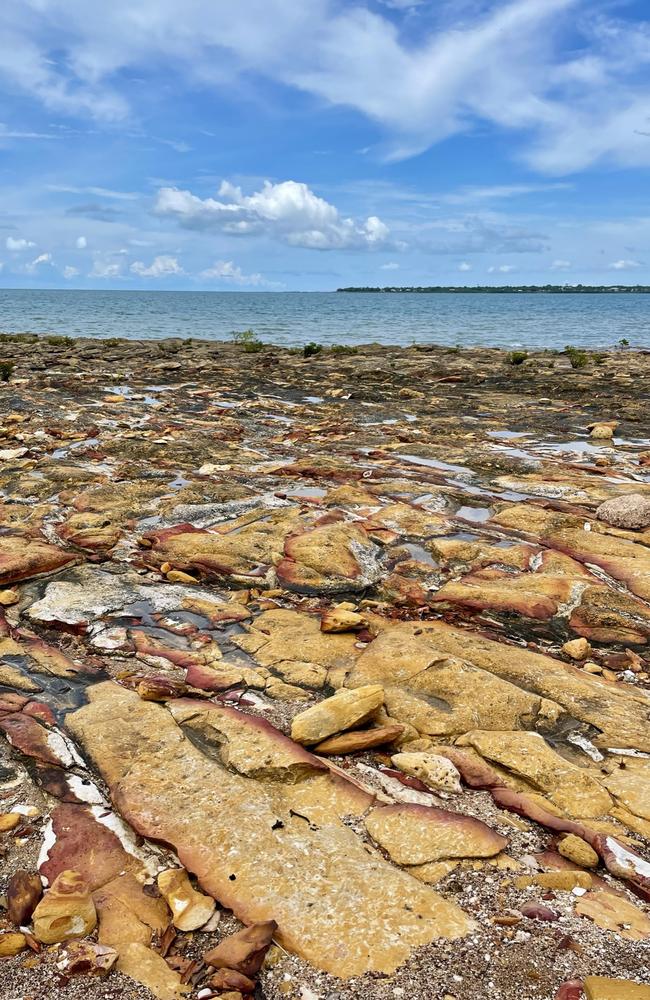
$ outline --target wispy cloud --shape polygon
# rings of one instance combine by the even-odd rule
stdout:
[[[637,166],[650,164],[648,73],[650,62],[650,28],[631,16],[618,20],[601,16],[589,0],[495,0],[478,6],[470,18],[463,3],[449,16],[420,18],[417,37],[399,31],[387,6],[398,12],[418,7],[416,0],[385,0],[384,7],[317,0],[288,5],[285,0],[242,0],[226,9],[210,0],[192,0],[183,10],[183,26],[180,32],[177,4],[156,0],[116,0],[106,5],[88,4],[86,0],[39,0],[38,5],[20,0],[5,0],[0,48],[0,73],[12,88],[28,94],[49,108],[111,122],[129,119],[137,90],[119,85],[131,71],[169,65],[188,88],[199,81],[203,87],[250,86],[251,71],[334,105],[352,109],[378,125],[387,158],[411,156],[450,136],[486,125],[521,134],[521,154],[535,170],[550,174],[573,173],[601,160]],[[44,133],[14,131],[15,137],[46,137]],[[175,149],[184,150],[186,142],[169,139]]]
[[[216,261],[211,267],[204,270],[199,274],[201,278],[209,280],[217,280],[227,283],[245,286],[259,286],[271,284],[259,273],[255,273],[245,274],[239,265],[235,265],[233,261]]]

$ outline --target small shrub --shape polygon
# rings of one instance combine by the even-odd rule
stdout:
[[[600,365],[604,364],[607,359],[607,355],[603,353],[598,352],[593,354],[592,355],[592,359],[596,365]]]
[[[13,362],[5,361],[0,361],[0,381],[4,382],[8,382],[13,374],[14,366]]]
[[[619,346],[623,348],[628,347],[629,345],[629,340],[625,338],[621,338],[619,341]]]
[[[58,346],[62,347],[71,345],[73,343],[73,339],[67,336],[59,335],[49,335],[45,339],[47,343],[52,346]]]
[[[263,342],[258,339],[255,333],[251,328],[243,331],[232,331],[231,335],[234,342],[238,345],[242,347],[245,353],[256,353],[262,350],[264,346]]]
[[[508,362],[510,365],[517,366],[522,364],[528,357],[527,352],[523,351],[512,351],[508,356]]]
[[[317,354],[322,352],[323,348],[321,344],[315,342],[311,342],[303,346],[303,356],[306,358]]]
[[[586,352],[568,344],[565,348],[565,354],[569,357],[570,363],[573,369],[580,369],[585,367],[589,361],[589,357]]]
[[[334,345],[329,349],[332,354],[342,355],[356,355],[358,352],[358,348],[348,345]]]
[[[105,346],[111,347],[115,347],[119,346],[120,342],[119,338],[108,338],[104,340]]]

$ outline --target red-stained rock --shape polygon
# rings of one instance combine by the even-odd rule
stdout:
[[[43,541],[18,535],[7,535],[0,538],[0,586],[52,573],[77,561],[76,556]]]
[[[380,575],[380,567],[377,560],[378,550],[361,527],[348,523],[334,523],[287,537],[284,547],[284,558],[277,564],[277,575],[281,583],[289,589],[302,593],[332,593],[361,590],[378,580]]]
[[[525,918],[550,922],[557,921],[559,917],[558,913],[550,908],[538,902],[531,901],[531,902],[524,904],[520,907],[520,911]]]
[[[16,926],[20,927],[29,923],[33,912],[41,898],[43,891],[40,876],[36,873],[31,873],[23,870],[19,870],[13,874],[9,881],[7,889],[7,913],[9,918]]]
[[[574,979],[566,982],[561,985],[556,995],[555,1000],[581,1000],[583,993],[583,981]]]
[[[27,716],[22,712],[18,714],[6,715],[0,719],[0,727],[5,733],[11,745],[26,755],[46,764],[67,767],[72,763],[73,757],[61,734],[54,730],[47,729],[34,719]]]
[[[141,868],[140,862],[125,850],[121,840],[108,826],[100,822],[97,817],[110,814],[104,807],[83,806],[65,803],[56,807],[51,815],[52,831],[55,839],[53,845],[49,847],[47,858],[40,866],[40,871],[51,884],[61,872],[73,867],[93,890],[105,884],[122,872]]]
[[[247,977],[253,977],[259,972],[278,925],[274,920],[256,923],[224,939],[213,949],[205,953],[203,957],[205,962],[213,967],[233,970]]]

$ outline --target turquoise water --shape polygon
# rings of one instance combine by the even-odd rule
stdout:
[[[0,331],[50,333],[74,336],[145,339],[169,337],[227,339],[232,331],[251,328],[265,341],[284,345],[351,343],[474,345],[562,349],[567,344],[588,347],[612,347],[623,337],[636,347],[650,347],[650,294],[452,294],[391,294],[316,292],[185,292],[33,290],[0,290]]]

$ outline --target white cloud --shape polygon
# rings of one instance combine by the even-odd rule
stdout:
[[[205,279],[215,279],[235,284],[242,285],[256,286],[269,284],[260,273],[244,274],[239,266],[235,265],[232,261],[225,261],[221,260],[216,262],[209,268],[201,272],[200,276]]]
[[[398,270],[400,266],[397,262],[391,261],[381,265],[380,269],[385,270]]]
[[[497,266],[492,266],[488,267],[488,273],[493,273],[497,272],[506,274],[516,270],[516,268],[514,265],[505,264]]]
[[[34,273],[41,265],[52,264],[52,255],[49,253],[43,253],[38,256],[26,266],[26,270],[31,273]]]
[[[400,32],[387,11],[367,3],[335,3],[331,0],[307,0],[290,5],[284,0],[243,0],[228,6],[209,0],[187,0],[181,31],[175,0],[114,0],[109,4],[89,4],[87,0],[5,0],[0,52],[0,73],[10,88],[24,92],[53,110],[107,120],[128,119],[137,88],[119,83],[152,66],[168,65],[181,85],[236,89],[239,76],[249,85],[253,74],[305,92],[331,105],[352,108],[379,126],[387,140],[386,154],[396,158],[419,152],[444,138],[485,124],[521,133],[525,156],[536,169],[555,175],[579,170],[601,160],[634,166],[650,165],[648,70],[650,59],[650,29],[630,7],[620,21],[604,16],[591,0],[493,0],[428,6],[417,33]],[[390,8],[406,10],[417,6],[417,0],[384,0]],[[13,133],[5,126],[5,135],[38,138],[39,133]]]
[[[572,266],[571,262],[567,260],[561,259],[554,259],[550,266],[550,270],[569,270]]]
[[[79,271],[75,266],[68,265],[63,268],[63,276],[66,280],[70,280],[79,275]]]
[[[216,230],[239,236],[265,234],[293,246],[322,250],[341,249],[371,249],[388,243],[389,229],[377,216],[371,216],[362,221],[341,217],[336,207],[314,193],[306,184],[293,181],[286,181],[275,184],[265,181],[261,190],[245,196],[240,188],[224,181],[219,188],[219,199],[209,198],[202,199],[188,191],[165,187],[159,190],[155,208],[157,214],[173,217],[185,228],[204,230]]]
[[[176,275],[181,275],[184,273],[182,268],[175,257],[168,255],[160,255],[155,257],[151,264],[147,266],[143,261],[135,261],[130,268],[131,272],[141,277],[159,278]]]
[[[635,260],[627,259],[621,259],[611,263],[610,267],[616,270],[630,270],[635,269],[642,266],[641,263]]]
[[[110,254],[105,256],[99,256],[95,258],[92,269],[89,273],[88,277],[104,279],[122,277],[124,264],[123,259],[114,260]]]
[[[15,252],[19,252],[29,248],[34,248],[36,244],[23,238],[14,238],[10,236],[6,238],[6,248],[10,251]]]
[[[87,240],[85,236],[79,236],[76,240],[76,249],[85,249],[87,246]]]
[[[463,272],[467,272],[472,270],[472,265],[469,263],[464,261],[459,264],[458,269]]]

